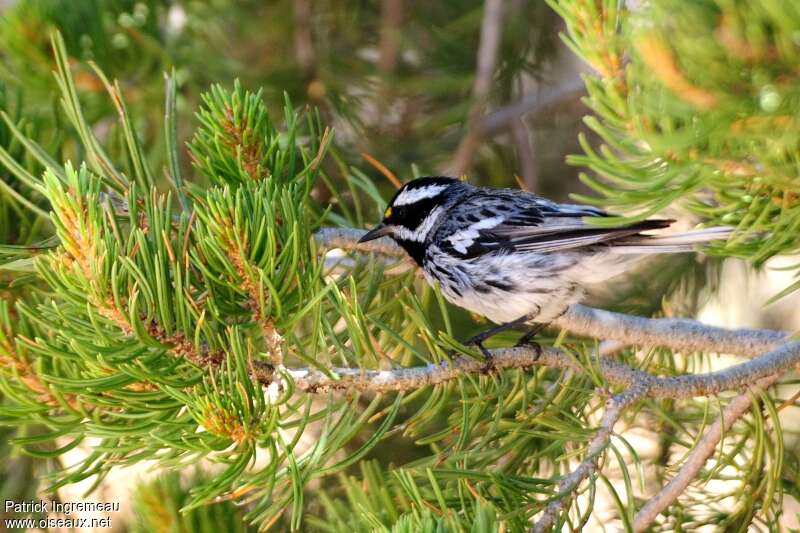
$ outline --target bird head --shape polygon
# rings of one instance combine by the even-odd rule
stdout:
[[[407,183],[399,189],[388,205],[380,224],[365,234],[358,242],[362,243],[388,235],[407,251],[420,264],[424,252],[422,245],[427,239],[439,218],[444,212],[446,203],[451,200],[454,189],[465,186],[458,180],[447,177],[421,177]]]

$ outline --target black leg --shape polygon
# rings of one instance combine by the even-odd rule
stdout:
[[[525,324],[528,319],[526,316],[513,321],[495,326],[476,335],[467,340],[462,344],[469,345],[474,345],[478,346],[493,336],[509,329]]]
[[[521,337],[516,344],[517,347],[526,345],[531,344],[533,339],[543,330],[549,325],[545,323],[539,323],[534,326]]]
[[[534,326],[521,337],[515,345],[515,347],[525,346],[529,346],[535,349],[537,353],[536,360],[541,355],[542,351],[541,345],[533,340],[542,330],[546,328],[548,324],[544,323],[539,323]]]
[[[502,332],[525,324],[533,319],[536,315],[527,315],[513,321],[498,325],[476,335],[464,342],[463,344],[475,346],[480,350],[485,359],[486,363],[484,367],[484,373],[488,373],[492,366],[492,356],[482,343],[495,335]],[[541,330],[538,324],[532,331],[534,331],[533,336]],[[525,338],[529,335],[526,333]]]

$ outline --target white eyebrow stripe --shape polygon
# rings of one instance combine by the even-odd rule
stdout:
[[[412,204],[424,199],[433,198],[450,186],[448,185],[429,185],[404,191],[394,200],[393,205],[400,206]]]

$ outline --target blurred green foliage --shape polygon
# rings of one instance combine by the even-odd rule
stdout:
[[[203,506],[185,512],[184,507],[189,503],[191,487],[203,484],[208,481],[209,474],[199,471],[182,478],[177,472],[165,473],[152,481],[144,483],[138,486],[133,496],[133,508],[135,516],[128,530],[132,533],[214,533],[223,532],[238,533],[255,532],[257,528],[249,527],[244,519],[244,512],[231,501],[222,502],[215,505]]]

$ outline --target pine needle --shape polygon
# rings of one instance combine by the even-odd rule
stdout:
[[[361,157],[382,174],[398,189],[402,188],[402,184],[396,176],[395,174],[379,161],[369,154],[365,152],[361,152]]]

